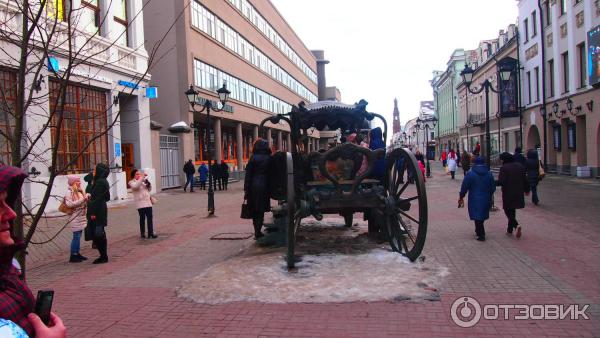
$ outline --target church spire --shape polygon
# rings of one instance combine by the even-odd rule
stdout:
[[[399,115],[398,104],[397,98],[394,98],[394,102],[393,119],[393,134],[401,132]]]

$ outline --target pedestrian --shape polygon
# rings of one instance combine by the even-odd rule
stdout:
[[[458,202],[459,208],[464,206],[464,199],[465,195],[469,194],[468,201],[468,206],[469,218],[474,221],[476,237],[477,241],[485,241],[485,232],[484,223],[489,217],[489,212],[491,205],[492,196],[496,189],[494,179],[489,169],[485,164],[481,157],[477,157],[473,166],[466,174],[462,183]]]
[[[442,162],[443,167],[446,173],[447,171],[447,153],[445,149],[444,149],[441,154],[440,159]]]
[[[221,181],[221,168],[219,164],[215,161],[210,167],[211,177],[212,178],[213,190],[216,191],[217,189],[217,184],[218,186],[218,190],[222,190]]]
[[[153,216],[152,199],[150,194],[151,188],[151,184],[147,178],[147,174],[137,169],[133,169],[130,175],[132,179],[129,182],[129,187],[131,188],[136,207],[139,215],[139,225],[141,238],[145,238],[146,228],[146,218],[147,220],[147,231],[149,240],[157,237],[154,232],[153,225]]]
[[[540,167],[541,165],[538,156],[538,152],[534,149],[530,149],[527,153],[526,166],[527,174],[527,178],[529,183],[532,196],[532,201],[535,205],[539,205],[539,199],[537,189],[538,184],[541,179],[539,175]]]
[[[206,183],[208,175],[208,169],[205,163],[203,163],[199,166],[198,171],[199,175],[200,187],[201,190],[205,190],[206,188]]]
[[[194,192],[194,181],[193,183],[194,177],[195,171],[196,171],[193,163],[191,159],[190,159],[183,165],[183,170],[186,176],[186,182],[184,186],[184,193],[185,191],[186,193],[188,184],[190,185],[190,192]]]
[[[526,165],[526,159],[523,155],[522,152],[522,148],[518,147],[516,147],[514,151],[514,155],[515,161],[519,163],[525,167]]]
[[[27,176],[21,169],[0,164],[0,300],[0,318],[16,332],[24,336],[43,338],[48,337],[55,337],[59,338],[66,337],[66,329],[61,319],[52,311],[50,315],[50,323],[46,326],[34,312],[35,299],[31,291],[20,274],[19,269],[13,265],[13,257],[19,251],[24,249],[25,245],[21,238],[16,238],[13,229],[14,220],[18,217],[13,209],[20,192],[23,182]]]
[[[380,127],[376,127],[371,130],[369,134],[369,149],[373,150],[382,149],[386,149],[385,143],[382,136],[382,131]],[[384,174],[385,168],[385,153],[382,158],[375,160],[371,173],[371,177],[380,180],[378,181],[383,181]]]
[[[463,150],[463,153],[461,157],[461,164],[464,174],[464,176],[466,176],[471,167],[471,157],[469,153],[465,150]]]
[[[246,167],[244,183],[244,199],[247,203],[253,221],[255,240],[264,236],[261,231],[264,221],[264,213],[270,211],[269,175],[269,170],[271,166],[271,153],[267,141],[260,138],[254,142],[252,155]]]
[[[223,190],[227,190],[228,181],[229,177],[229,167],[227,163],[223,160],[221,163],[220,170],[220,175],[221,183]]]
[[[451,179],[455,179],[455,174],[457,167],[457,160],[458,162],[457,156],[454,150],[450,148],[450,152],[447,156],[447,161],[448,169],[451,175]]]
[[[110,198],[109,184],[107,180],[109,173],[109,169],[107,165],[103,163],[97,163],[94,173],[93,184],[91,191],[91,195],[88,203],[87,218],[88,224],[86,228],[91,232],[91,237],[100,255],[97,259],[93,261],[93,264],[100,264],[108,262],[107,247],[107,239],[105,229],[107,225],[107,202]]]
[[[480,155],[481,147],[480,143],[478,142],[477,141],[475,148],[474,152],[473,152],[475,156],[479,156]]]
[[[69,190],[64,197],[63,202],[70,211],[70,215],[68,223],[73,234],[70,249],[70,263],[77,263],[87,260],[87,257],[80,254],[80,242],[82,233],[87,224],[86,216],[87,212],[87,204],[89,195],[84,192],[81,187],[81,182],[79,177],[74,175],[68,175],[67,179]]]
[[[496,184],[502,187],[502,191],[503,209],[508,219],[507,234],[511,235],[516,228],[516,237],[520,238],[522,234],[522,228],[516,219],[516,210],[525,208],[524,195],[529,194],[530,188],[528,180],[527,182],[526,169],[521,164],[517,162],[512,154],[505,152],[499,155],[503,163],[500,169],[498,180]]]

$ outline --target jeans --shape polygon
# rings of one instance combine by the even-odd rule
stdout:
[[[532,195],[532,202],[537,205],[539,202],[539,200],[537,192],[537,188],[538,182],[530,182],[530,187]]]
[[[184,188],[185,191],[187,187],[188,185],[190,185],[190,191],[193,191],[193,183],[194,175],[186,175],[186,182]]]
[[[152,207],[145,207],[147,208],[142,208],[138,209],[139,216],[140,234],[143,235],[145,234],[145,220],[147,217],[148,231],[148,236],[150,236],[154,234],[153,229],[153,212]]]
[[[504,212],[508,219],[508,223],[507,230],[508,233],[512,233],[512,230],[518,226],[519,224],[517,220],[516,219],[516,209],[504,209]]]
[[[82,230],[78,231],[74,231],[73,233],[73,237],[71,243],[71,254],[76,254],[80,252],[80,241],[82,233]]]

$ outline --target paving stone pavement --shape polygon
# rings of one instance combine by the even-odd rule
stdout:
[[[139,239],[136,210],[128,204],[111,209],[108,234],[110,263],[98,266],[87,263],[67,264],[69,233],[55,243],[30,250],[36,253],[27,275],[31,289],[52,288],[56,291],[54,310],[65,320],[70,337],[347,337],[414,337],[579,336],[600,336],[600,222],[600,183],[596,181],[550,176],[539,187],[542,204],[536,207],[528,201],[526,208],[518,211],[517,216],[523,227],[523,238],[519,240],[505,235],[506,219],[502,211],[495,212],[486,224],[487,240],[483,243],[474,240],[474,225],[468,221],[467,210],[456,208],[462,174],[453,181],[442,172],[438,162],[432,164],[434,177],[427,181],[430,220],[424,256],[449,268],[449,273],[440,289],[441,301],[411,302],[369,302],[314,304],[307,303],[273,304],[240,302],[217,305],[197,304],[177,297],[175,291],[183,281],[198,275],[213,264],[234,257],[253,244],[253,240],[216,241],[209,238],[223,232],[251,233],[251,221],[238,219],[243,190],[240,183],[231,184],[229,192],[216,192],[217,217],[206,218],[206,196],[204,192],[187,193],[172,191],[160,194],[155,210],[158,240]],[[482,320],[472,328],[462,328],[451,322],[450,309],[455,299],[464,296],[474,297],[482,304],[590,304],[588,311],[591,320]],[[85,242],[83,254],[94,259],[97,253]],[[501,206],[501,197],[498,191],[495,197],[496,204]]]

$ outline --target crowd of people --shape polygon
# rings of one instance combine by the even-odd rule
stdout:
[[[201,190],[206,190],[206,184],[210,177],[211,182],[208,182],[211,186],[213,190],[227,190],[230,173],[229,165],[223,160],[220,164],[215,161],[209,168],[205,163],[201,163],[197,169],[199,186]],[[196,171],[195,165],[190,158],[183,166],[183,171],[186,176],[186,182],[184,186],[184,192],[187,192],[187,187],[190,186],[190,192],[194,192],[194,189],[196,177],[195,175]]]
[[[461,164],[465,173],[459,194],[458,208],[464,206],[464,197],[469,194],[468,209],[469,218],[475,223],[476,240],[485,241],[485,234],[484,223],[489,217],[489,212],[493,204],[493,195],[497,186],[501,186],[502,196],[502,207],[507,219],[506,235],[513,235],[514,231],[517,239],[522,237],[522,227],[517,220],[516,211],[525,207],[525,196],[532,194],[532,203],[539,205],[539,197],[537,193],[538,184],[545,174],[539,159],[537,150],[533,149],[527,151],[527,157],[523,156],[521,148],[517,147],[513,154],[506,152],[502,153],[499,157],[502,164],[499,169],[498,179],[494,178],[489,168],[478,154],[470,154],[464,151],[462,157]]]

